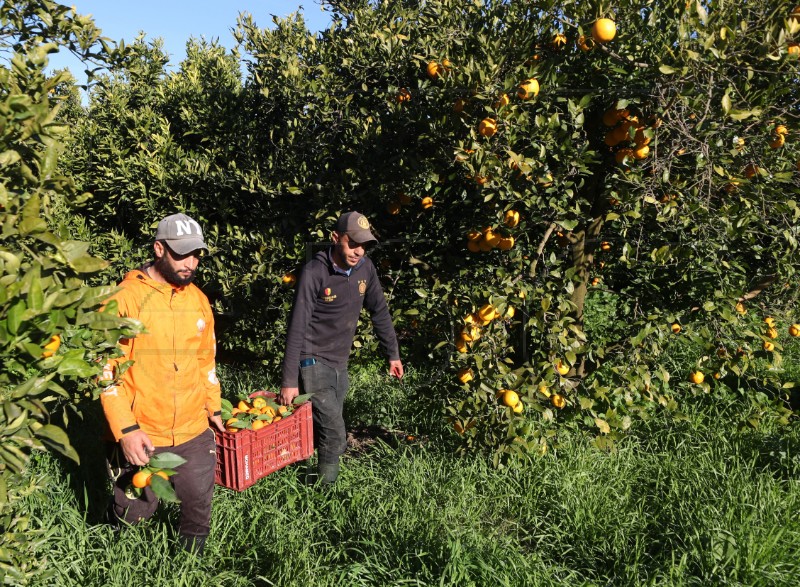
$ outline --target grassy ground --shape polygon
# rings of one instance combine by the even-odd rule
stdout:
[[[651,421],[611,453],[600,453],[581,438],[567,439],[558,451],[536,459],[521,470],[494,470],[482,459],[453,457],[443,438],[421,435],[410,423],[426,420],[409,401],[422,375],[413,372],[405,384],[392,383],[374,368],[355,372],[348,412],[353,429],[391,430],[347,457],[337,486],[325,491],[302,484],[302,467],[293,466],[273,474],[242,493],[218,488],[214,499],[213,528],[204,559],[199,561],[175,548],[172,532],[178,516],[175,506],[163,506],[154,520],[116,536],[98,520],[106,490],[95,436],[85,433],[83,466],[73,467],[45,455],[36,459],[30,475],[48,475],[58,481],[45,492],[32,492],[25,500],[34,527],[47,529],[48,537],[39,552],[50,561],[36,585],[104,586],[397,585],[519,586],[552,585],[795,585],[800,571],[800,456],[800,432],[796,427],[765,431],[735,431],[725,413],[696,413],[681,421]],[[222,381],[248,391],[265,385],[257,373],[226,372]]]

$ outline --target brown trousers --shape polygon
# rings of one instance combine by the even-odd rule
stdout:
[[[172,452],[184,458],[187,462],[176,468],[176,472],[170,479],[180,503],[179,535],[185,539],[205,538],[209,533],[216,461],[216,447],[214,431],[210,428],[198,436],[180,445],[156,448],[154,453]],[[113,484],[113,502],[110,509],[111,516],[130,524],[135,524],[151,517],[157,509],[158,499],[149,486],[145,488],[140,497],[135,498],[127,493],[133,476],[139,467],[130,464],[125,459],[118,443],[111,443],[107,461]]]

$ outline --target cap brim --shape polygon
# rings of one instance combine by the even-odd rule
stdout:
[[[172,252],[176,253],[178,255],[187,255],[198,250],[202,250],[208,253],[208,249],[203,240],[198,238],[199,239],[190,239],[168,240],[165,241]]]
[[[351,240],[359,244],[378,243],[378,241],[370,231],[366,229],[361,230],[349,231],[347,233]]]

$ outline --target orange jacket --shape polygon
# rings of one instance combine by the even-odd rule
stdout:
[[[208,417],[221,413],[220,387],[215,370],[215,343],[213,314],[206,296],[193,284],[181,288],[153,281],[140,269],[128,273],[120,285],[121,289],[108,299],[118,301],[118,314],[139,320],[146,330],[132,339],[122,339],[119,343],[124,355],[105,365],[103,379],[115,381],[101,393],[101,401],[110,430],[116,440],[137,429],[143,430],[155,446],[172,446],[181,444],[199,435],[209,427]],[[129,368],[124,369],[126,361],[133,361]]]

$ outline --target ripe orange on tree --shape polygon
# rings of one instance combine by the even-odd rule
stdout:
[[[644,133],[644,127],[639,127],[636,131],[634,137],[634,141],[637,147],[639,147],[647,145],[651,142],[651,138]]]
[[[601,18],[596,21],[593,26],[591,31],[592,37],[597,43],[604,43],[612,41],[616,34],[616,25],[614,21],[607,18]]]
[[[497,312],[496,308],[492,305],[487,303],[478,310],[478,316],[481,321],[485,324],[491,321],[497,317]]]
[[[430,197],[424,197],[421,201],[421,207],[424,209],[428,209],[432,207],[433,205],[433,199]]]
[[[672,332],[675,334],[676,334],[680,333],[682,329],[680,324],[676,323],[673,323],[671,327]]]
[[[630,113],[627,109],[610,108],[603,114],[602,121],[604,125],[610,127],[614,127],[621,120],[627,119]]]
[[[777,149],[782,147],[785,143],[785,136],[783,135],[776,135],[774,139],[769,143],[769,146],[773,149]]]
[[[462,338],[467,342],[473,342],[479,340],[481,337],[481,332],[479,327],[475,325],[466,325],[461,334]]]
[[[744,174],[747,179],[751,179],[756,176],[759,172],[759,168],[757,164],[749,163],[744,169]]]
[[[462,384],[466,384],[473,379],[473,373],[471,368],[462,368],[457,374],[457,378]]]
[[[788,331],[790,336],[795,337],[796,337],[800,336],[800,324],[795,323],[790,326]]]
[[[701,371],[697,370],[697,371],[692,372],[689,377],[690,382],[694,383],[695,384],[699,384],[703,383],[704,379],[704,375]]]
[[[491,118],[485,118],[479,123],[478,130],[479,134],[485,137],[492,137],[497,131],[497,123],[495,119]]]
[[[440,76],[443,71],[443,69],[441,65],[435,61],[430,61],[427,65],[426,70],[427,74],[430,78],[434,79]]]
[[[559,375],[565,376],[569,373],[570,369],[569,365],[565,364],[560,359],[555,363],[555,368]]]
[[[61,343],[61,339],[59,335],[52,335],[47,343],[44,345],[42,355],[40,355],[44,358],[48,358],[53,356],[57,351],[60,347]]]
[[[577,44],[581,51],[586,52],[590,51],[593,47],[592,43],[593,39],[588,38],[584,35],[580,35],[577,41]]]
[[[405,87],[400,89],[395,99],[399,103],[410,101],[411,97],[411,92]]]
[[[520,219],[520,215],[518,211],[514,210],[506,210],[504,217],[504,222],[508,227],[512,228],[516,227],[519,223]]]
[[[507,237],[501,237],[497,245],[498,250],[507,251],[514,247],[515,241],[514,237],[509,236]]]
[[[540,88],[538,82],[535,78],[531,78],[519,84],[517,91],[517,97],[523,100],[527,100],[537,96]]]
[[[550,399],[553,406],[559,409],[563,409],[566,404],[565,399],[562,395],[558,394],[553,394]]]
[[[629,148],[623,148],[615,153],[615,162],[621,165],[625,163],[627,159],[632,158],[634,155],[633,150]]]
[[[773,351],[775,347],[773,343],[769,341],[764,341],[762,345],[762,347],[765,351],[769,352]]]
[[[508,94],[504,93],[493,103],[493,108],[498,109],[507,105],[511,102]]]
[[[519,395],[515,391],[508,389],[504,389],[499,392],[503,404],[507,406],[512,408],[518,404],[520,400]]]

